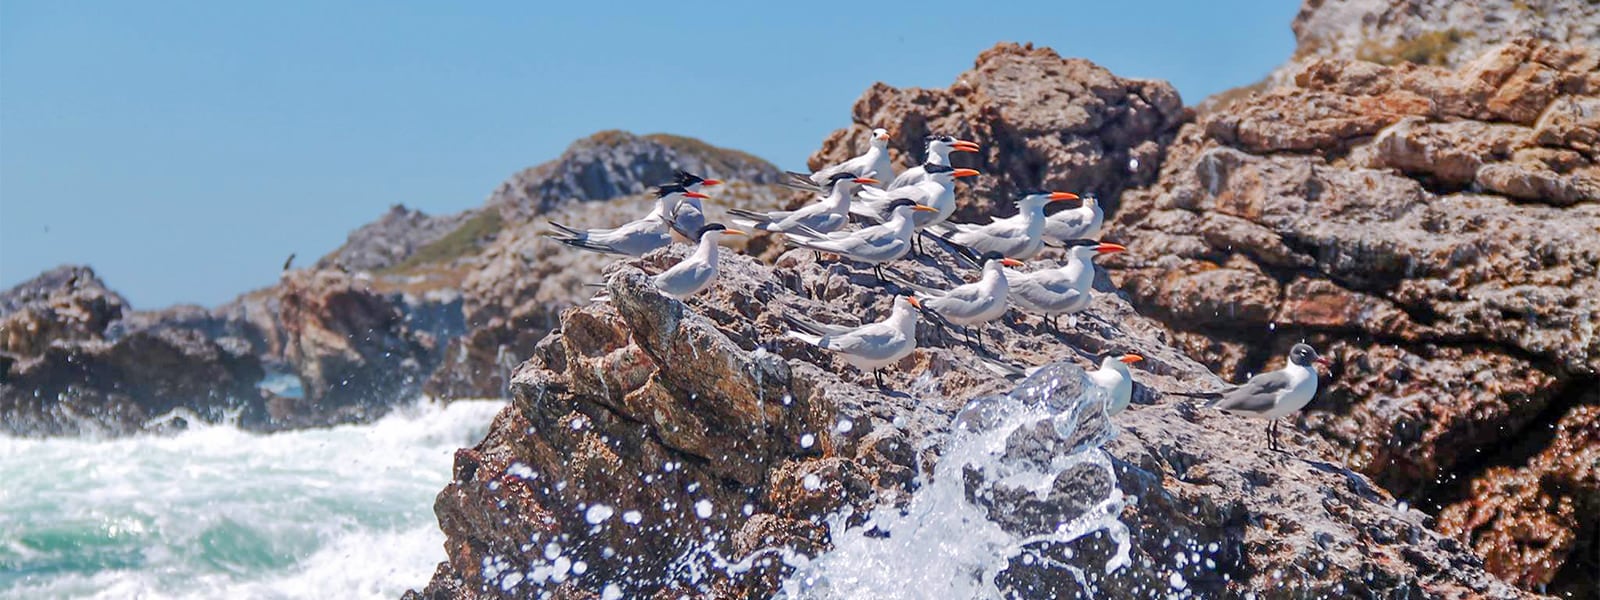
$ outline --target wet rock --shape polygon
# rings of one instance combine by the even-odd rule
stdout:
[[[295,271],[286,274],[277,289],[278,321],[283,331],[283,357],[301,381],[305,389],[304,408],[315,420],[361,418],[366,411],[381,412],[398,399],[412,397],[419,391],[424,377],[437,362],[436,341],[426,334],[409,329],[403,311],[389,297],[374,290],[366,281],[337,271]]]
[[[1460,502],[1446,508],[1440,515],[1439,529],[1469,544],[1485,561],[1486,568],[1523,587],[1576,597],[1591,593],[1600,533],[1600,440],[1600,405],[1589,404],[1572,409],[1556,425],[1552,441],[1523,467],[1492,467],[1471,482],[1470,493]]]
[[[49,270],[0,294],[0,352],[16,358],[40,356],[54,342],[90,341],[103,338],[107,328],[130,310],[122,296],[109,290],[89,267],[68,265]]]
[[[1116,209],[1118,195],[1127,188],[1153,182],[1163,147],[1188,115],[1176,90],[1166,82],[1120,78],[1088,60],[1061,57],[1051,49],[1003,42],[979,55],[972,70],[965,72],[948,89],[897,89],[879,82],[867,91],[852,108],[853,126],[833,132],[808,162],[812,170],[859,155],[871,129],[881,127],[891,130],[891,156],[900,171],[926,159],[924,137],[931,133],[954,135],[981,143],[980,154],[952,154],[955,166],[977,168],[983,174],[959,184],[957,221],[984,221],[991,215],[1015,214],[1011,199],[1020,191],[1043,189],[1098,194],[1110,213]]]
[[[456,475],[437,503],[449,557],[427,597],[535,596],[542,590],[597,590],[612,583],[639,597],[665,590],[718,590],[739,595],[765,595],[781,580],[783,552],[814,553],[826,547],[828,515],[903,501],[916,491],[915,473],[927,473],[965,400],[1009,388],[1012,384],[982,365],[975,350],[920,328],[920,347],[901,367],[887,370],[888,390],[873,390],[870,375],[856,372],[833,357],[782,337],[784,312],[798,312],[826,322],[852,323],[886,314],[891,296],[868,276],[816,261],[809,252],[788,252],[772,267],[743,256],[728,257],[723,277],[708,293],[684,303],[657,294],[639,270],[659,271],[686,251],[677,246],[613,268],[606,280],[611,302],[571,308],[513,376],[514,405],[501,414],[486,441],[457,455]],[[1359,475],[1324,464],[1333,449],[1300,437],[1309,460],[1265,452],[1259,423],[1159,402],[1161,391],[1217,386],[1217,379],[1165,343],[1159,325],[1138,315],[1114,294],[1100,294],[1094,307],[1058,338],[1029,320],[990,326],[985,337],[999,355],[1028,362],[1068,359],[1111,348],[1133,349],[1146,356],[1134,408],[1115,419],[1126,431],[1111,448],[1120,465],[1114,475],[1070,469],[1047,499],[1031,500],[991,485],[984,502],[1026,501],[1031,512],[996,510],[995,515],[1036,515],[1018,526],[1039,527],[1082,509],[1081,490],[1122,486],[1141,498],[1128,508],[1144,529],[1134,563],[1114,576],[1125,589],[1166,589],[1171,580],[1169,536],[1192,535],[1210,545],[1217,572],[1195,563],[1194,586],[1222,593],[1287,581],[1309,592],[1447,590],[1514,597],[1517,593],[1474,568],[1467,552],[1412,548],[1434,538],[1416,514],[1395,516],[1392,499]],[[1036,460],[1101,439],[1039,431],[1012,441],[1017,451]],[[1322,551],[1273,542],[1279,527],[1343,544],[1349,554],[1326,558]],[[933,280],[952,276],[939,260],[896,263],[911,278]],[[1308,524],[1298,513],[1317,510],[1330,495],[1346,509]],[[562,559],[585,564],[585,574],[553,577]],[[1284,522],[1269,530],[1251,517],[1258,512]],[[1071,407],[1069,397],[1040,396],[1046,406]],[[513,590],[502,589],[507,571],[524,576]],[[1098,538],[1085,538],[1079,556],[1092,556]],[[1368,528],[1388,540],[1380,545],[1362,540]],[[1259,557],[1239,544],[1261,546]],[[1272,497],[1254,497],[1266,485]]]
[[[1568,411],[1578,391],[1596,386],[1600,344],[1592,326],[1600,280],[1600,186],[1581,110],[1595,99],[1595,50],[1557,46],[1524,38],[1497,47],[1456,69],[1315,59],[1296,74],[1293,84],[1245,99],[1185,127],[1169,150],[1157,185],[1127,194],[1108,235],[1131,246],[1164,248],[1164,256],[1125,255],[1107,260],[1113,277],[1142,311],[1167,323],[1184,349],[1233,381],[1273,367],[1289,344],[1307,337],[1334,361],[1331,379],[1299,421],[1334,442],[1343,461],[1430,512],[1461,500],[1461,483],[1495,460],[1548,411]]]

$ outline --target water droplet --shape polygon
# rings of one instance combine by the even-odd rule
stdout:
[[[847,418],[842,419],[836,424],[835,431],[842,434],[850,432],[853,428],[853,422]]]
[[[821,480],[816,474],[808,474],[803,478],[802,483],[803,487],[807,490],[814,491],[820,489],[821,485]]]
[[[635,510],[630,510],[623,513],[622,517],[623,521],[629,524],[639,524],[642,520],[642,513]]]
[[[714,506],[709,500],[701,499],[694,504],[695,512],[698,517],[702,519],[706,519],[711,517],[713,512]]]
[[[802,448],[810,448],[814,445],[815,441],[814,435],[808,433],[801,436],[800,440],[800,444]]]
[[[591,506],[586,510],[584,515],[587,522],[594,525],[602,523],[608,519],[614,514],[614,510],[609,506],[602,504],[596,504]]]

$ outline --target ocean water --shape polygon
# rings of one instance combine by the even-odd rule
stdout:
[[[370,424],[269,434],[248,433],[229,426],[200,426],[176,435],[102,439],[25,439],[0,437],[0,598],[396,598],[406,589],[425,585],[444,553],[432,506],[435,496],[449,480],[453,451],[480,441],[502,401],[466,401],[440,406],[422,401]]]

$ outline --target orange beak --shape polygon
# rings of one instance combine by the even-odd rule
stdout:
[[[888,141],[890,139],[890,135],[886,132],[885,134],[879,135],[877,139],[884,141]]]
[[[957,178],[975,176],[979,174],[979,172],[973,169],[963,168],[959,168],[953,170],[953,176]]]
[[[1124,355],[1118,359],[1123,363],[1130,364],[1145,360],[1142,356],[1130,353]]]
[[[1069,192],[1051,192],[1049,197],[1050,201],[1078,200],[1081,198],[1077,195]]]
[[[921,302],[913,296],[906,296],[909,303],[913,306],[917,308],[922,308]]]
[[[880,184],[880,181],[869,177],[859,177],[853,180],[855,183],[869,185]]]
[[[714,186],[723,183],[721,180],[713,179],[704,179],[701,184],[706,187]]]
[[[977,143],[963,140],[958,140],[953,143],[952,151],[961,152],[978,152],[980,147]]]
[[[912,207],[913,211],[926,212],[938,212],[938,209],[923,205],[919,205],[921,204]]]
[[[748,236],[749,234],[741,230],[729,229],[724,229],[722,233],[730,235],[735,235]]]
[[[1000,262],[1002,265],[1012,267],[1022,267],[1024,263],[1018,260],[1010,258],[1003,258]]]
[[[1113,243],[1106,243],[1102,242],[1096,247],[1096,251],[1101,254],[1121,252],[1126,251],[1126,247],[1122,245]]]
[[[688,198],[703,199],[709,199],[708,195],[698,192],[689,191],[684,193],[684,196]]]

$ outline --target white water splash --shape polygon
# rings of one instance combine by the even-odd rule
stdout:
[[[812,559],[785,554],[785,560],[797,568],[784,584],[781,593],[788,598],[1002,598],[1001,573],[1021,563],[1088,587],[1083,568],[1099,568],[1108,573],[1127,564],[1131,547],[1127,527],[1117,518],[1125,502],[1103,446],[1115,433],[1104,411],[1105,397],[1095,386],[1085,384],[1081,369],[1055,364],[1036,373],[1010,395],[976,401],[963,412],[934,471],[903,509],[885,505],[872,511],[861,525],[847,526],[853,515],[843,514],[829,520],[835,549]],[[1068,472],[1082,473],[1086,470],[1105,484],[1098,496],[1086,498],[1084,511],[1063,511],[1059,520],[1033,527],[997,524],[983,504],[994,505],[996,515],[1009,512],[992,492],[995,487],[1025,490],[1032,498],[1044,500]],[[1111,555],[1088,567],[1063,562],[1047,550],[1092,535],[1105,535],[1117,548]],[[988,482],[977,486],[977,493],[969,494],[968,481]]]

